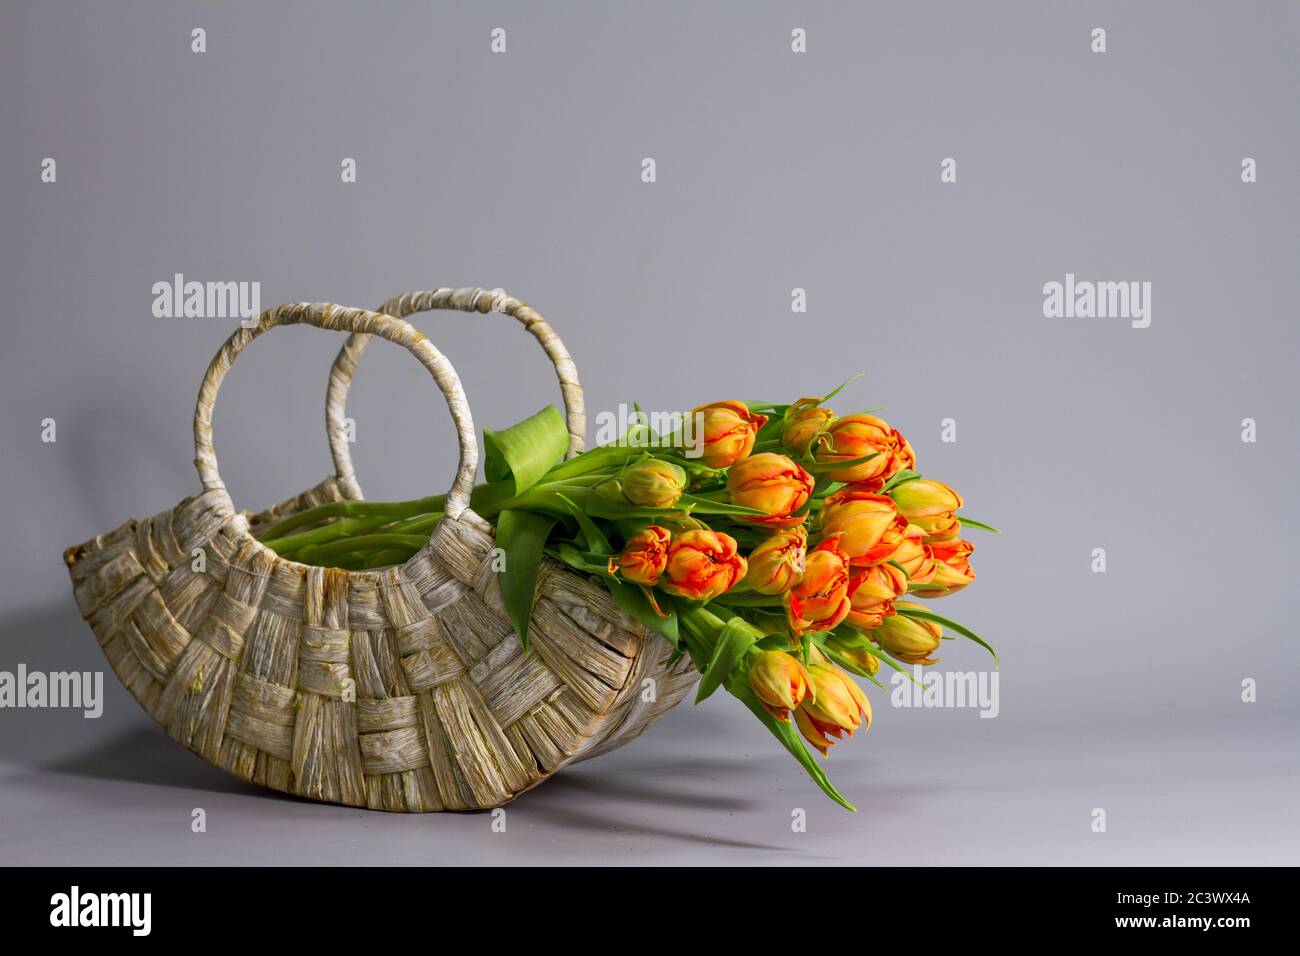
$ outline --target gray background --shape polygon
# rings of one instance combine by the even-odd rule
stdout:
[[[837,403],[841,410],[881,405],[917,448],[922,469],[961,488],[971,514],[1004,529],[976,539],[979,583],[941,608],[991,637],[1003,653],[1001,714],[893,708],[875,691],[876,726],[832,755],[829,773],[862,810],[854,817],[829,804],[734,700],[683,706],[624,750],[564,772],[510,808],[505,835],[484,814],[404,817],[310,804],[242,785],[170,743],[106,672],[107,710],[98,722],[64,711],[0,711],[0,862],[413,862],[1296,863],[1297,758],[1296,409],[1300,5],[1293,3],[595,4],[5,3],[0,18],[0,211],[2,235],[0,670],[105,667],[70,598],[61,549],[192,494],[190,415],[199,377],[232,322],[153,318],[151,284],[168,278],[261,280],[264,306],[304,299],[372,306],[401,291],[447,285],[502,286],[536,306],[568,341],[594,413],[628,402],[668,409],[731,396],[790,400],[867,372]],[[258,508],[317,482],[329,470],[321,401],[337,337],[297,328],[262,338],[231,373],[217,411],[217,448],[236,503]],[[373,499],[441,492],[453,467],[451,425],[424,372],[398,349],[372,347],[353,391],[358,475]],[[513,323],[445,314],[418,319],[461,371],[479,426],[503,426],[558,398],[548,365]],[[1065,276],[1153,282],[1153,324],[1043,318],[1041,286]],[[986,668],[982,650],[945,644],[944,667]],[[1088,52],[1092,27],[1108,29],[1109,53]],[[1259,183],[1240,182],[1241,157],[1257,158]],[[945,156],[958,159],[958,184],[938,182]],[[358,159],[358,183],[340,183],[342,157]],[[508,30],[508,54],[488,52],[495,26]],[[208,53],[190,53],[192,27],[207,28]],[[208,833],[190,833],[191,808],[208,810]],[[794,26],[808,29],[808,53],[789,52]],[[807,315],[788,308],[794,286],[808,289]],[[808,833],[791,833],[792,808],[809,810]],[[1092,548],[1107,548],[1109,572],[1090,572]],[[642,157],[657,159],[658,183],[640,182]],[[939,442],[942,418],[958,420],[958,442]],[[1258,680],[1258,703],[1240,702],[1242,678]],[[1108,810],[1108,833],[1090,832],[1092,808]],[[44,156],[57,158],[58,183],[40,182]],[[44,417],[58,420],[58,443],[40,443]],[[1258,443],[1239,440],[1245,416],[1258,420]]]

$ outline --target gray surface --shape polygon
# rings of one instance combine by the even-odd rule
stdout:
[[[397,291],[441,285],[503,286],[536,306],[569,341],[595,414],[625,401],[663,409],[719,398],[814,395],[865,367],[838,407],[882,406],[917,447],[922,469],[961,488],[973,515],[1003,527],[1001,538],[977,538],[979,583],[943,609],[993,637],[1003,655],[1001,716],[981,721],[972,710],[896,710],[877,692],[875,727],[832,757],[831,776],[864,810],[855,817],[829,806],[729,699],[681,708],[629,748],[566,772],[509,809],[507,834],[491,834],[489,816],[401,818],[313,805],[253,791],[178,749],[113,685],[100,721],[65,712],[0,710],[0,861],[636,862],[1296,862],[1300,644],[1295,641],[1296,439],[1300,191],[1294,172],[1300,20],[1295,3],[837,6],[525,5],[210,5],[7,4],[0,13],[0,273],[6,342],[1,352],[0,669],[100,668],[103,660],[69,599],[61,549],[194,492],[189,419],[198,379],[230,323],[152,318],[150,286],[171,276],[262,281],[264,305],[304,298],[374,306]],[[230,375],[217,412],[216,445],[236,503],[261,506],[317,482],[329,468],[320,407],[336,338],[299,328],[262,339]],[[395,348],[368,352],[354,392],[359,477],[372,498],[441,492],[452,474],[451,427],[420,367]],[[463,375],[479,425],[502,426],[559,397],[532,340],[492,317],[421,320]],[[1153,282],[1153,325],[1043,319],[1041,286],[1065,276]],[[427,442],[400,447],[388,402],[428,395]],[[944,665],[984,668],[977,647],[947,645]],[[789,53],[790,27],[809,29],[809,54]],[[1088,53],[1091,27],[1107,27],[1110,53]],[[509,53],[488,54],[492,26],[508,29]],[[359,159],[359,183],[339,183],[341,157]],[[958,184],[937,182],[942,157],[958,158]],[[808,289],[809,314],[789,314],[792,287]],[[189,53],[189,29],[207,28],[209,53]],[[1241,157],[1258,159],[1260,182],[1239,182]],[[810,810],[808,834],[790,833],[791,808]],[[42,157],[58,159],[58,184],[39,182]],[[657,158],[659,182],[640,183],[641,157]],[[939,442],[940,419],[958,419],[958,443]],[[190,834],[189,810],[208,810],[208,833]],[[1238,440],[1245,416],[1259,421],[1258,444]],[[1109,572],[1090,573],[1092,548],[1107,548]],[[1259,681],[1259,702],[1240,702],[1243,677]],[[1092,808],[1108,810],[1108,833],[1089,831]],[[58,420],[58,443],[39,442],[44,417]]]

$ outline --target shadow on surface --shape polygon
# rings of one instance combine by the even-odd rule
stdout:
[[[246,795],[271,795],[295,799],[240,780],[191,753],[165,735],[161,729],[152,726],[129,729],[91,749],[47,764],[42,769],[52,773],[70,776]]]

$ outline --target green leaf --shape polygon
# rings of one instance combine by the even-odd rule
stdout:
[[[569,438],[564,417],[554,406],[548,406],[529,418],[500,431],[484,430],[485,457],[484,474],[490,483],[512,479],[515,494],[522,493],[535,484],[555,465],[562,461],[567,451]]]
[[[960,522],[963,527],[967,526],[994,533],[1000,533],[999,530],[992,526],[970,518],[964,515],[959,514],[958,517]]]
[[[766,513],[760,509],[737,505],[727,501],[719,500],[699,495],[683,494],[674,508],[661,509],[666,513],[688,509],[693,513],[704,514],[715,514],[749,516],[764,516]]]
[[[916,619],[932,621],[950,629],[968,638],[986,649],[992,656],[996,664],[1000,667],[1000,661],[996,652],[991,645],[974,632],[962,625],[950,619],[926,609],[906,608],[897,608],[897,614]]]
[[[814,462],[803,466],[811,475],[820,475],[834,470],[852,467],[870,461],[881,453],[874,453],[859,458],[839,461]]]
[[[557,493],[557,497],[567,505],[570,512],[577,522],[586,542],[587,551],[608,556],[613,553],[613,549],[606,537],[595,524],[587,513],[568,497],[562,494]]]
[[[839,386],[825,396],[821,397],[818,403],[819,405],[830,400],[839,394],[847,386],[857,379],[864,376],[866,372],[858,372],[845,381]]]
[[[578,571],[587,574],[608,575],[608,562],[606,558],[592,553],[581,551],[570,542],[560,542],[546,548],[546,553]]]
[[[504,552],[505,566],[500,576],[500,587],[507,612],[524,647],[528,648],[528,630],[542,556],[547,539],[556,522],[555,517],[528,511],[506,510],[498,518],[496,543]]]
[[[906,482],[921,479],[922,475],[912,470],[902,469],[886,482],[882,487],[881,494],[887,494],[898,486]]]
[[[734,616],[727,621],[719,634],[712,658],[701,677],[695,701],[697,705],[713,694],[730,675],[756,641],[764,636],[741,616]]]
[[[824,771],[804,744],[802,739],[791,722],[781,721],[768,712],[761,704],[746,681],[733,678],[726,683],[728,691],[744,703],[795,758],[824,793],[833,801],[854,813],[857,809],[843,797],[830,782]]]

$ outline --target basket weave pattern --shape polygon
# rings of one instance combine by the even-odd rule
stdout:
[[[547,558],[538,585],[528,653],[514,635],[498,589],[492,527],[467,508],[466,460],[473,457],[473,430],[454,371],[418,331],[391,315],[296,304],[267,312],[255,329],[236,332],[208,371],[196,416],[196,455],[206,491],[150,518],[132,522],[65,552],[78,606],[123,685],[170,736],[210,762],[249,782],[317,800],[396,811],[468,810],[500,806],[573,761],[608,751],[631,739],[683,698],[698,676],[686,657],[670,663],[670,645],[621,612],[604,589]],[[226,368],[247,343],[274,325],[299,323],[387,337],[417,352],[447,395],[461,440],[462,461],[446,514],[423,549],[403,565],[363,573],[309,566],[278,558],[251,531],[306,507],[345,497],[347,489],[338,476],[256,515],[235,512],[218,474],[210,442],[211,403]]]

